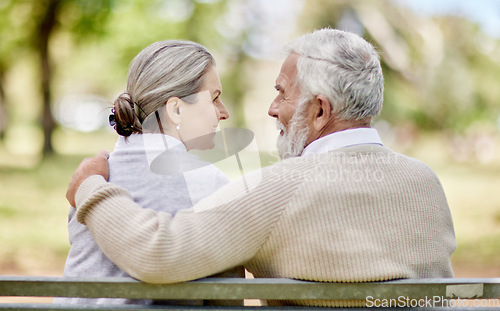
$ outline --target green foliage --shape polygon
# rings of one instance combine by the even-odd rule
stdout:
[[[124,88],[128,65],[138,52],[155,41],[172,39],[191,40],[199,42],[213,51],[217,51],[223,43],[223,38],[217,30],[215,21],[225,13],[226,1],[164,0],[143,1],[87,0],[23,0],[0,3],[0,16],[9,18],[0,18],[0,39],[3,39],[0,48],[0,91],[4,85],[3,75],[8,75],[11,69],[26,58],[39,59],[40,38],[48,37],[49,49],[49,66],[40,66],[32,70],[39,71],[38,76],[48,81],[43,84],[45,104],[52,98],[56,101],[68,94],[93,94],[104,98],[111,99]],[[50,4],[54,6],[56,25],[48,34],[43,34],[41,26],[47,16],[46,7]],[[0,104],[4,106],[4,101],[12,101],[15,106],[19,98],[0,98]],[[237,69],[231,72],[236,81],[242,81],[241,75]],[[238,96],[234,106],[238,110],[242,100]],[[37,87],[28,92],[38,93]],[[240,88],[241,84],[234,83],[233,87]]]
[[[113,7],[117,1],[113,0],[63,0],[62,5],[62,12],[59,19],[60,27],[71,33],[74,39],[81,42],[89,36],[102,36],[106,34],[106,27],[109,16]]]
[[[0,206],[0,217],[2,217],[4,219],[10,219],[16,216],[16,214],[18,214],[16,210],[11,207],[7,206]]]
[[[445,130],[461,134],[477,122],[495,123],[500,113],[500,108],[497,103],[500,93],[500,88],[496,87],[500,73],[500,40],[488,37],[482,33],[478,26],[463,18],[452,16],[424,18],[389,1],[336,1],[310,0],[306,1],[303,27],[307,30],[324,27],[345,27],[353,31],[359,30],[366,39],[374,44],[380,52],[385,78],[385,103],[381,117],[395,125],[410,122],[425,130]]]
[[[233,26],[221,24],[231,6],[238,5],[245,10],[252,9],[244,2],[237,4],[228,1],[164,0],[139,1],[135,0],[22,0],[14,1],[2,0],[0,5],[0,91],[4,89],[15,67],[23,63],[34,63],[37,31],[48,3],[58,3],[56,27],[49,43],[54,79],[51,86],[54,102],[69,94],[93,94],[111,100],[124,88],[128,65],[137,53],[152,42],[169,39],[194,40],[206,46],[217,55],[221,77],[224,87],[223,99],[232,112],[231,123],[242,127],[246,122],[242,107],[250,83],[252,61],[244,47],[252,44],[251,39],[259,30],[251,22],[228,37],[221,35],[219,29]],[[445,17],[423,18],[397,6],[391,1],[336,0],[305,0],[303,14],[298,20],[301,33],[322,27],[350,27],[358,30],[380,50],[386,80],[385,103],[381,117],[394,125],[410,123],[427,130],[445,130],[461,134],[478,122],[495,123],[500,112],[497,100],[500,96],[497,79],[500,74],[500,40],[486,37],[477,26],[464,19],[450,16]],[[0,108],[8,110],[8,116],[15,115],[13,108],[21,103],[29,103],[36,111],[38,102],[11,95],[7,88],[0,96]],[[38,95],[39,87],[35,86],[26,92]],[[35,120],[22,120],[27,123],[39,121]],[[8,124],[13,126],[17,119]]]
[[[5,71],[11,62],[15,61],[16,56],[19,57],[22,49],[27,39],[27,34],[24,29],[25,20],[29,20],[29,11],[24,2],[21,2],[15,5],[13,1],[4,1],[0,3],[0,51],[0,71]]]

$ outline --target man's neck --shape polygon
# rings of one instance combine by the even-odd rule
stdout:
[[[350,129],[361,128],[371,128],[371,118],[366,118],[358,120],[341,120],[336,118],[332,118],[328,124],[320,131],[313,137],[310,137],[307,142],[307,145],[313,141],[320,138],[333,133],[342,131]]]

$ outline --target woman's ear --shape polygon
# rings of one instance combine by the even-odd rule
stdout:
[[[315,96],[313,104],[314,109],[313,112],[313,119],[312,121],[314,129],[319,132],[329,123],[331,118],[332,108],[328,99],[326,96],[320,94],[320,95]]]
[[[166,112],[168,117],[172,122],[175,126],[180,124],[181,120],[181,100],[177,97],[172,97],[170,98],[169,98],[166,104]]]

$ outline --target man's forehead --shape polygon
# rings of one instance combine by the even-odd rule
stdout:
[[[279,74],[276,81],[276,84],[280,86],[284,86],[288,84],[295,79],[295,78],[297,71],[297,66],[296,66],[299,55],[295,53],[291,53],[285,60],[282,66]]]
[[[276,80],[276,88],[281,87],[281,88],[286,86],[289,79],[287,75],[285,73],[281,72],[280,72]]]

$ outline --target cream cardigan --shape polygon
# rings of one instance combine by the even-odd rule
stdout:
[[[288,278],[329,282],[363,282],[405,278],[453,277],[450,258],[456,247],[452,219],[441,184],[431,169],[419,161],[396,153],[385,147],[372,145],[361,145],[339,149],[326,153],[290,159],[245,176],[239,181],[231,183],[189,209],[180,211],[173,217],[169,214],[141,208],[134,203],[127,191],[106,181],[100,176],[90,176],[80,187],[76,196],[79,221],[87,225],[99,246],[110,259],[132,276],[147,282],[164,283],[184,281],[204,277],[243,264],[255,277]],[[337,306],[364,305],[364,301],[271,301],[270,304],[295,304]]]

